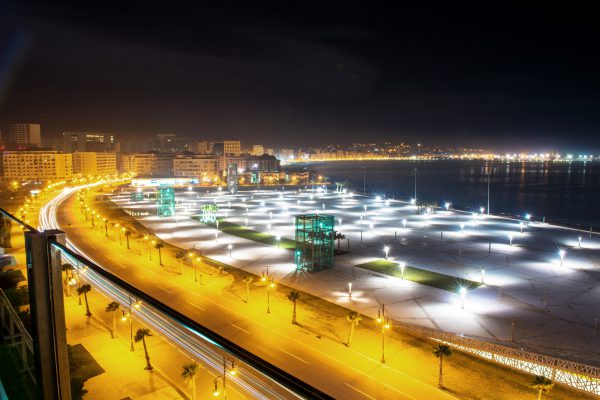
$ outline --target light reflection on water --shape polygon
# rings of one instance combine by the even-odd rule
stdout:
[[[600,226],[600,213],[597,209],[600,204],[600,163],[525,163],[515,162],[511,163],[476,161],[372,161],[366,162],[353,162],[323,163],[313,166],[321,173],[329,177],[331,181],[349,181],[356,192],[362,192],[363,182],[363,166],[366,174],[366,185],[367,193],[378,193],[406,199],[414,197],[414,180],[413,169],[417,167],[417,195],[420,200],[437,201],[439,205],[449,200],[457,207],[477,210],[487,205],[487,174],[490,173],[490,201],[492,212],[522,215],[528,211],[540,219],[543,215],[549,220],[575,224]]]

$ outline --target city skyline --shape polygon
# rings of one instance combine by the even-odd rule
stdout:
[[[589,50],[599,34],[583,11],[509,6],[489,12],[481,8],[467,7],[422,9],[416,5],[397,10],[361,5],[281,8],[274,6],[258,11],[247,6],[202,8],[184,3],[130,3],[109,3],[71,7],[4,6],[0,46],[5,61],[0,76],[0,120],[5,122],[38,121],[51,134],[75,130],[106,131],[135,139],[148,132],[173,132],[186,137],[217,138],[221,136],[261,143],[297,147],[308,141],[317,145],[358,141],[366,136],[381,141],[414,141],[439,145],[476,146],[501,151],[541,151],[559,148],[569,151],[597,151],[600,143],[594,134],[599,128],[594,76],[599,58]]]

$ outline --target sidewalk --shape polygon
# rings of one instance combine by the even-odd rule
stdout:
[[[143,351],[141,345],[136,343],[136,349],[133,353],[129,349],[128,330],[121,325],[127,325],[120,323],[122,335],[112,340],[108,329],[100,318],[106,313],[103,309],[108,302],[104,297],[92,291],[88,295],[92,317],[85,317],[85,303],[82,297],[82,305],[78,306],[78,299],[76,294],[65,298],[65,310],[67,326],[67,336],[69,345],[82,344],[105,372],[86,381],[83,388],[88,391],[84,399],[121,399],[125,398],[138,399],[178,399],[185,398],[158,372],[151,372],[144,370],[145,362]],[[117,311],[119,322],[122,314]]]

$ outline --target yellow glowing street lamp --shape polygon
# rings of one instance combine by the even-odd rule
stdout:
[[[266,271],[263,271],[261,279],[262,282],[265,282],[267,291],[267,314],[270,314],[270,291],[275,287],[275,283],[273,277],[269,275],[269,266],[268,268],[267,266]]]
[[[381,364],[385,364],[386,360],[385,359],[385,332],[391,328],[391,319],[386,315],[385,310],[385,304],[382,304],[378,311],[378,316],[376,320],[377,324],[381,325],[381,335],[382,339],[381,356]]]
[[[235,360],[227,357],[223,356],[223,372],[218,376],[214,379],[214,385],[213,396],[218,398],[221,394],[221,390],[219,388],[219,380],[223,381],[222,382],[222,392],[225,400],[227,395],[226,389],[227,381],[227,375],[228,373],[231,377],[235,377],[237,373],[237,369],[235,366]]]

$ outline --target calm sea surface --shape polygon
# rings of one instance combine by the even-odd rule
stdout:
[[[414,197],[414,169],[417,168],[417,196],[420,201],[436,201],[441,205],[448,201],[458,208],[476,210],[487,205],[487,174],[490,173],[490,208],[492,212],[519,215],[530,213],[540,220],[544,215],[547,221],[600,227],[600,163],[511,163],[476,161],[370,161],[366,162],[339,162],[310,164],[309,167],[328,177],[332,182],[347,181],[354,192],[363,192],[363,173],[366,178],[366,193],[398,198],[407,199]]]

